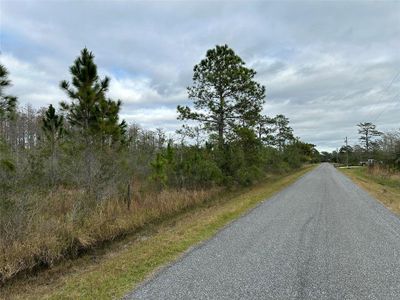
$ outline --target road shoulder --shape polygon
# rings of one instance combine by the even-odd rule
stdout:
[[[340,168],[339,170],[350,178],[354,182],[359,186],[368,192],[374,198],[378,200],[385,206],[396,214],[400,216],[400,180],[394,179],[388,179],[380,176],[376,176],[372,175],[367,172],[367,168],[363,167],[357,167],[355,168]]]

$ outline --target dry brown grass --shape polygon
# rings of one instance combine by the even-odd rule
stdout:
[[[366,190],[373,196],[381,202],[387,207],[395,213],[400,214],[400,174],[389,170],[383,167],[379,166],[374,166],[376,167],[370,168],[340,169],[358,184]]]
[[[46,195],[33,194],[23,199],[14,199],[17,204],[24,201],[23,207],[15,210],[14,215],[4,219],[2,224],[2,233],[0,237],[0,282],[4,282],[19,274],[33,271],[39,268],[51,266],[67,257],[74,257],[88,249],[103,242],[112,240],[136,230],[145,224],[166,217],[184,209],[203,202],[219,191],[215,188],[207,190],[165,190],[161,192],[147,193],[141,197],[137,196],[132,203],[129,210],[125,201],[111,197],[98,203],[90,199],[81,191],[61,189]]]

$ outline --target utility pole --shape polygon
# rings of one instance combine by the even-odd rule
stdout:
[[[346,149],[346,160],[347,168],[349,168],[348,159],[349,159],[348,152],[348,140],[347,135],[345,139]]]
[[[339,163],[339,148],[336,148],[336,163],[340,164]]]

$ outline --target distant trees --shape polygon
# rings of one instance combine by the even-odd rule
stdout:
[[[327,153],[323,153],[323,160],[326,160],[330,155],[330,160],[334,162],[341,163],[346,162],[348,153],[349,163],[354,165],[361,164],[366,164],[370,163],[374,164],[378,164],[390,170],[396,169],[400,170],[400,129],[389,132],[382,132],[376,129],[376,125],[370,122],[362,122],[357,125],[357,129],[360,136],[359,139],[360,143],[341,147],[339,152],[333,151],[332,154]],[[369,158],[373,161],[368,162]]]
[[[360,139],[361,143],[364,147],[366,153],[369,154],[372,147],[376,146],[377,144],[374,140],[374,138],[380,136],[381,134],[382,133],[377,130],[376,129],[376,125],[370,122],[364,122],[358,124],[358,132],[360,135]]]
[[[335,154],[336,153],[330,153],[326,151],[322,151],[320,155],[321,155],[321,162],[334,162],[335,156],[334,158]]]
[[[378,142],[379,151],[377,151],[377,155],[378,159],[382,160],[385,164],[391,168],[396,168],[400,171],[400,128],[396,131],[386,132],[381,135],[381,139]]]

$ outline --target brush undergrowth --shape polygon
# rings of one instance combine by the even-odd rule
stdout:
[[[8,216],[4,210],[1,218],[0,253],[0,282],[4,283],[18,274],[33,271],[51,266],[65,258],[75,257],[86,250],[105,241],[113,240],[123,235],[136,230],[145,224],[176,213],[185,209],[203,202],[220,191],[216,188],[211,188],[207,190],[188,190],[182,189],[176,190],[168,189],[157,192],[152,192],[136,197],[128,208],[126,202],[120,199],[111,197],[100,202],[88,197],[86,193],[76,190],[59,189],[47,194],[37,193],[21,196],[10,201],[14,206]]]

